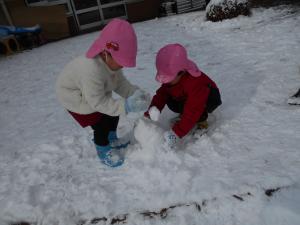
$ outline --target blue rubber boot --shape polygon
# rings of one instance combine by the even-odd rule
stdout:
[[[115,131],[109,131],[108,138],[109,143],[110,143],[118,139],[117,136],[117,132]]]
[[[111,147],[115,149],[119,149],[126,148],[130,143],[130,141],[125,138],[124,139],[122,138],[119,139],[117,136],[117,135],[116,131],[110,131],[108,136],[108,140]]]
[[[97,152],[98,156],[102,163],[108,166],[112,167],[116,167],[121,166],[124,162],[124,155],[123,155],[118,151],[115,150],[117,149],[113,149],[110,145],[103,146],[95,145],[96,147]]]

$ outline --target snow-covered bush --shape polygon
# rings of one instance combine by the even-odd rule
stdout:
[[[206,10],[206,16],[208,20],[215,22],[215,21],[219,21],[236,17],[240,15],[244,15],[246,16],[250,14],[249,1],[250,0],[211,0],[209,4],[207,5]]]

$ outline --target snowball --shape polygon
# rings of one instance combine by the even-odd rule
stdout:
[[[160,120],[159,119],[160,113],[159,109],[156,108],[158,107],[153,106],[149,109],[149,113],[151,120],[156,121]]]

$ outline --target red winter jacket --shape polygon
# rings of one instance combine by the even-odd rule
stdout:
[[[174,125],[172,129],[176,134],[180,138],[186,135],[195,125],[206,108],[206,104],[210,90],[209,86],[217,88],[216,84],[205,74],[202,71],[202,75],[198,77],[194,77],[186,73],[180,78],[179,82],[174,85],[164,84],[156,91],[156,94],[153,98],[149,108],[152,106],[156,106],[161,112],[170,97],[174,100],[184,102],[184,109],[179,121]]]

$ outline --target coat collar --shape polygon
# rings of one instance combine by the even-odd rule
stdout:
[[[118,73],[121,69],[120,70],[116,70],[116,71],[110,69],[109,67],[103,60],[100,56],[98,56],[94,59],[96,59],[96,61],[100,62],[101,66],[102,64],[103,66],[108,73],[112,75]]]

